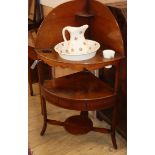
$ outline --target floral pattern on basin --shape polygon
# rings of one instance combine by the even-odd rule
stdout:
[[[59,43],[54,47],[55,51],[59,53],[60,57],[64,58],[64,59],[77,61],[80,60],[84,60],[89,59],[95,56],[96,52],[100,47],[100,44],[98,42],[91,40],[85,39],[84,34],[86,30],[88,27],[88,25],[82,25],[84,26],[76,27],[68,26],[64,27],[62,31],[62,35],[64,40],[63,42]],[[68,31],[70,35],[70,39],[68,41],[65,36],[65,31]],[[74,59],[73,57],[74,55]]]
[[[55,51],[62,54],[71,55],[81,55],[88,54],[94,52],[95,52],[100,48],[100,44],[98,42],[91,40],[86,40],[88,48],[88,49],[89,50],[85,51],[81,48],[78,49],[78,51],[75,51],[77,50],[73,48],[69,51],[67,47],[68,46],[63,45],[66,43],[63,42],[59,43],[54,47]]]

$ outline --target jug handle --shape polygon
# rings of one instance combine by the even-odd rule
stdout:
[[[67,40],[65,35],[65,31],[66,31],[70,32],[68,30],[68,26],[66,27],[64,27],[62,31],[63,38],[65,43],[67,44]]]

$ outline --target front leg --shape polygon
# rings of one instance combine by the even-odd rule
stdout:
[[[116,137],[115,134],[116,124],[116,120],[117,114],[116,116],[117,109],[116,104],[113,109],[112,115],[112,119],[111,132],[111,137],[113,145],[114,148],[117,149]]]
[[[42,103],[41,102],[42,106],[43,118],[44,121],[42,130],[40,134],[42,136],[43,136],[46,130],[47,126],[47,116],[46,103],[45,99],[42,95],[41,97]]]

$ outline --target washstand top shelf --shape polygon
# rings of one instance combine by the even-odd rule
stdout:
[[[102,49],[98,50],[95,56],[95,57],[92,58],[87,60],[79,61],[72,61],[66,60],[61,58],[58,53],[53,50],[46,51],[46,52],[42,50],[36,50],[38,57],[38,59],[42,60],[42,61],[50,66],[57,66],[65,68],[66,67],[71,68],[77,70],[93,70],[101,68],[108,65],[117,65],[120,60],[124,58],[124,56],[117,52],[116,53],[114,58],[110,59],[105,59],[103,56]]]
[[[71,1],[58,6],[49,13],[44,20],[41,25],[38,31],[37,36],[36,43],[35,45],[36,49],[48,49],[47,51],[43,50],[37,50],[38,59],[42,60],[42,61],[50,66],[57,66],[71,68],[75,70],[93,70],[101,68],[105,66],[112,65],[117,65],[120,60],[124,58],[124,50],[122,36],[117,22],[110,9],[101,3],[97,1],[81,0],[77,0],[75,1]],[[89,25],[89,29],[87,32],[86,37],[96,41],[100,43],[101,47],[93,58],[87,60],[81,61],[71,61],[62,59],[59,54],[55,52],[53,48],[57,43],[62,42],[62,29],[66,26],[80,26],[85,24]],[[104,59],[102,52],[104,47],[105,50],[106,48],[113,49],[116,53],[114,58],[110,59]],[[65,12],[64,10],[70,10]]]

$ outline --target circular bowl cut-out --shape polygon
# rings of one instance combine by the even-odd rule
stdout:
[[[58,55],[59,54],[61,58],[68,60],[75,61],[80,61],[89,59],[94,57],[97,51],[100,47],[100,44],[98,42],[91,40],[86,40],[87,44],[88,45],[84,45],[89,47],[87,49],[89,50],[83,51],[77,51],[73,49],[70,50],[70,51],[66,48],[68,48],[64,42],[58,43],[54,48],[57,53],[58,51]]]

